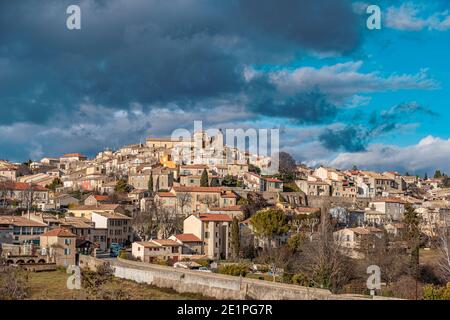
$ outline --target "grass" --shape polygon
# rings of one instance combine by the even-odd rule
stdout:
[[[439,251],[435,249],[427,250],[420,249],[419,256],[420,254],[420,263],[422,264],[435,265],[438,263],[440,256]]]
[[[85,290],[72,290],[68,289],[66,284],[68,277],[64,270],[47,272],[29,273],[30,300],[66,300],[85,299],[89,298]],[[146,284],[141,284],[128,280],[115,278],[106,285],[109,289],[122,289],[132,300],[198,300],[209,299],[198,294],[178,293],[171,289],[159,288]]]

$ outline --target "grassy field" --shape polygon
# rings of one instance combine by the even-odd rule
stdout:
[[[29,273],[30,300],[61,300],[84,299],[90,299],[85,290],[68,290],[66,283],[68,276],[64,271]],[[207,298],[200,295],[192,294],[180,294],[170,289],[165,289],[159,288],[145,284],[140,284],[132,281],[115,278],[105,286],[109,288],[114,289],[122,289],[130,299],[139,300],[199,300]]]

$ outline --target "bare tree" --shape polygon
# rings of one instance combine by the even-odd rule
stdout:
[[[438,246],[440,254],[440,258],[438,262],[438,267],[440,271],[445,282],[450,281],[450,235],[448,221],[448,217],[444,218],[443,226],[440,230],[439,239],[439,246]]]
[[[352,275],[352,268],[350,259],[343,255],[338,241],[334,241],[332,232],[332,228],[327,210],[323,210],[319,232],[317,239],[311,242],[306,242],[302,249],[301,254],[302,263],[300,269],[311,281],[317,287],[329,289],[334,292],[338,291],[348,282]]]
[[[192,196],[190,193],[184,192],[179,192],[181,193],[177,193],[177,203],[178,207],[180,207],[182,215],[185,215],[184,210],[184,208],[191,205],[192,201]]]

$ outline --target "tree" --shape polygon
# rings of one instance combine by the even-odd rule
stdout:
[[[16,267],[9,266],[4,268],[0,274],[0,300],[20,300],[24,299],[28,296],[29,292],[28,280],[28,276],[27,272],[21,269]]]
[[[212,177],[210,186],[213,187],[220,187],[220,183],[218,179],[217,178],[213,178]]]
[[[443,226],[440,230],[438,240],[439,238],[439,243],[438,247],[440,255],[440,258],[438,262],[438,267],[440,271],[442,279],[446,282],[450,282],[450,237],[449,226],[447,221],[448,217],[445,217]]]
[[[258,167],[252,164],[249,164],[248,169],[249,172],[255,173],[259,175],[260,173],[261,175],[261,169]]]
[[[340,248],[339,243],[334,241],[332,231],[332,226],[326,210],[322,210],[321,224],[319,230],[318,237],[313,241],[305,242],[302,248],[300,257],[302,262],[299,267],[301,271],[306,277],[310,279],[311,284],[316,287],[328,289],[334,292],[338,292],[351,279],[354,268],[350,259],[343,255]]]
[[[126,180],[125,179],[121,179],[119,180],[118,180],[114,190],[117,192],[126,193],[130,191],[131,189],[132,188],[128,185]]]
[[[408,204],[405,208],[404,218],[404,222],[406,226],[406,239],[408,243],[408,247],[410,254],[410,273],[412,277],[416,280],[416,284],[419,279],[420,273],[419,257],[420,235],[420,230],[419,225],[420,221],[420,217],[419,215],[412,206]],[[416,299],[417,297],[417,285],[416,287]]]
[[[236,187],[237,185],[237,179],[231,175],[227,174],[224,178],[222,182],[223,185],[225,186],[232,187]]]
[[[54,191],[57,189],[55,188],[62,187],[63,185],[63,183],[59,177],[57,177],[53,179],[52,183],[51,183],[48,185],[46,185],[46,189],[47,188],[51,190]]]
[[[150,194],[153,194],[154,190],[153,185],[154,185],[153,180],[153,174],[151,173],[149,178],[148,185],[148,192],[149,190]]]
[[[250,221],[254,231],[256,235],[266,240],[269,247],[271,246],[272,241],[275,237],[283,234],[289,231],[289,228],[287,218],[284,213],[284,212],[279,209],[270,208],[265,210],[258,211],[255,215],[251,217]]]
[[[239,258],[240,252],[240,243],[239,226],[239,222],[237,218],[238,217],[233,217],[233,218],[231,226],[231,241],[232,255],[235,260]]]
[[[204,169],[201,176],[200,182],[200,186],[203,187],[208,187],[209,185],[208,174],[206,169]]]
[[[181,192],[177,193],[177,203],[179,208],[180,206],[182,214],[184,215],[184,208],[191,205],[192,200],[192,196],[190,193],[184,192]]]
[[[440,170],[436,170],[434,174],[434,178],[441,178],[442,176],[442,174]]]
[[[424,175],[424,180],[428,180],[428,177],[426,172]]]
[[[289,153],[285,152],[280,152],[279,155],[278,164],[279,162],[279,168],[278,168],[281,179],[287,181],[292,181],[295,179],[296,167],[296,163],[292,156]]]
[[[252,216],[258,211],[269,206],[268,202],[267,201],[260,193],[256,192],[251,192],[247,194],[246,204],[244,204],[242,208],[244,215],[245,219]]]

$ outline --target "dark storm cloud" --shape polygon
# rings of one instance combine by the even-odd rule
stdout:
[[[2,113],[0,125],[22,121],[45,124],[57,111],[69,115],[87,97],[93,104],[103,104],[110,108],[127,108],[133,102],[148,104],[176,101],[188,108],[205,99],[237,94],[247,94],[242,72],[245,65],[256,62],[257,57],[265,56],[265,62],[291,56],[302,50],[330,50],[342,52],[353,49],[358,43],[357,25],[347,0],[295,0],[274,1],[234,0],[228,1],[178,0],[168,1],[150,0],[72,1],[58,0],[40,1],[23,0],[19,1],[2,1],[0,15],[0,106]],[[271,107],[262,110],[262,114],[273,115],[279,106],[297,118],[304,114],[297,112],[311,97],[293,97],[277,103],[269,97]],[[82,11],[82,31],[68,31],[65,26],[67,16],[65,10],[69,4],[79,4]],[[317,114],[322,119],[316,107],[319,102],[314,103],[311,112],[305,114],[305,122],[314,122]],[[255,97],[249,95],[250,102]]]
[[[379,113],[373,112],[366,124],[351,124],[336,128],[327,128],[324,132],[319,135],[319,140],[323,146],[332,151],[340,151],[355,152],[366,151],[367,145],[371,138],[374,138],[401,128],[406,124],[414,121],[417,117],[430,116],[437,116],[437,114],[428,108],[415,102],[406,102],[392,107]],[[353,117],[354,120],[359,117]]]

